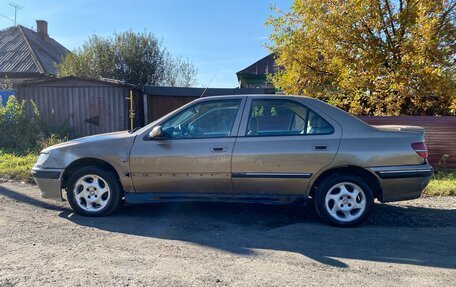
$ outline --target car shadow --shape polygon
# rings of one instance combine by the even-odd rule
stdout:
[[[55,211],[68,211],[68,208],[63,207],[60,205],[52,203],[52,201],[48,201],[36,199],[30,196],[12,190],[4,187],[0,186],[0,195],[9,198],[13,200],[31,205],[42,208]]]
[[[80,216],[59,204],[53,204],[27,196],[5,188],[0,188],[0,194],[37,207],[57,211],[60,217],[79,225],[117,233],[155,238],[184,241],[245,256],[253,256],[261,249],[292,252],[300,254],[325,265],[342,268],[348,267],[344,259],[406,264],[456,269],[456,242],[456,210],[450,210],[382,204],[376,204],[372,215],[366,223],[355,228],[339,228],[325,225],[320,222],[313,206],[210,203],[160,203],[125,207],[109,217],[94,218]]]
[[[456,247],[454,240],[456,233],[456,211],[416,207],[407,208],[391,205],[377,205],[371,217],[364,225],[354,228],[338,228],[322,224],[312,206],[277,206],[248,204],[198,203],[161,203],[159,204],[126,207],[110,217],[98,218],[83,217],[67,211],[61,212],[60,216],[80,225],[121,233],[149,237],[184,241],[247,256],[254,255],[258,249],[278,250],[298,253],[326,265],[343,268],[348,267],[342,259],[353,259],[448,268],[456,268]]]

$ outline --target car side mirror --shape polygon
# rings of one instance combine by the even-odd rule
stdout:
[[[164,132],[163,134],[162,127],[160,126],[156,126],[150,131],[149,136],[149,138],[153,139],[157,139],[165,137],[164,136]]]

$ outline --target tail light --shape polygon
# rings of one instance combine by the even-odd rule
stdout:
[[[416,143],[412,143],[411,146],[415,151],[418,155],[425,159],[429,158],[428,157],[428,150],[426,144],[423,142],[418,142]]]

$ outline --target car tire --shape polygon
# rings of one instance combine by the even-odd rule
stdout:
[[[70,205],[75,212],[84,216],[91,216],[96,217],[109,215],[117,209],[118,209],[122,202],[123,189],[116,174],[110,171],[97,166],[89,166],[78,169],[69,179],[69,183],[67,189],[67,198]]]
[[[371,189],[362,178],[349,175],[333,175],[323,180],[321,185],[316,190],[314,201],[316,210],[321,219],[326,223],[337,226],[344,227],[350,227],[358,225],[365,221],[368,217],[374,205],[374,197]]]

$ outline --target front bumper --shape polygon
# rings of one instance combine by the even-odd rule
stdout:
[[[32,169],[32,175],[40,190],[43,198],[52,199],[62,199],[61,192],[61,182],[63,171],[63,169],[46,169],[34,167]]]
[[[383,191],[382,202],[388,202],[406,200],[415,199],[420,197],[422,192],[429,182],[433,173],[433,169],[431,165],[427,164],[421,165],[396,166],[384,167],[374,167],[370,169],[378,176]]]

